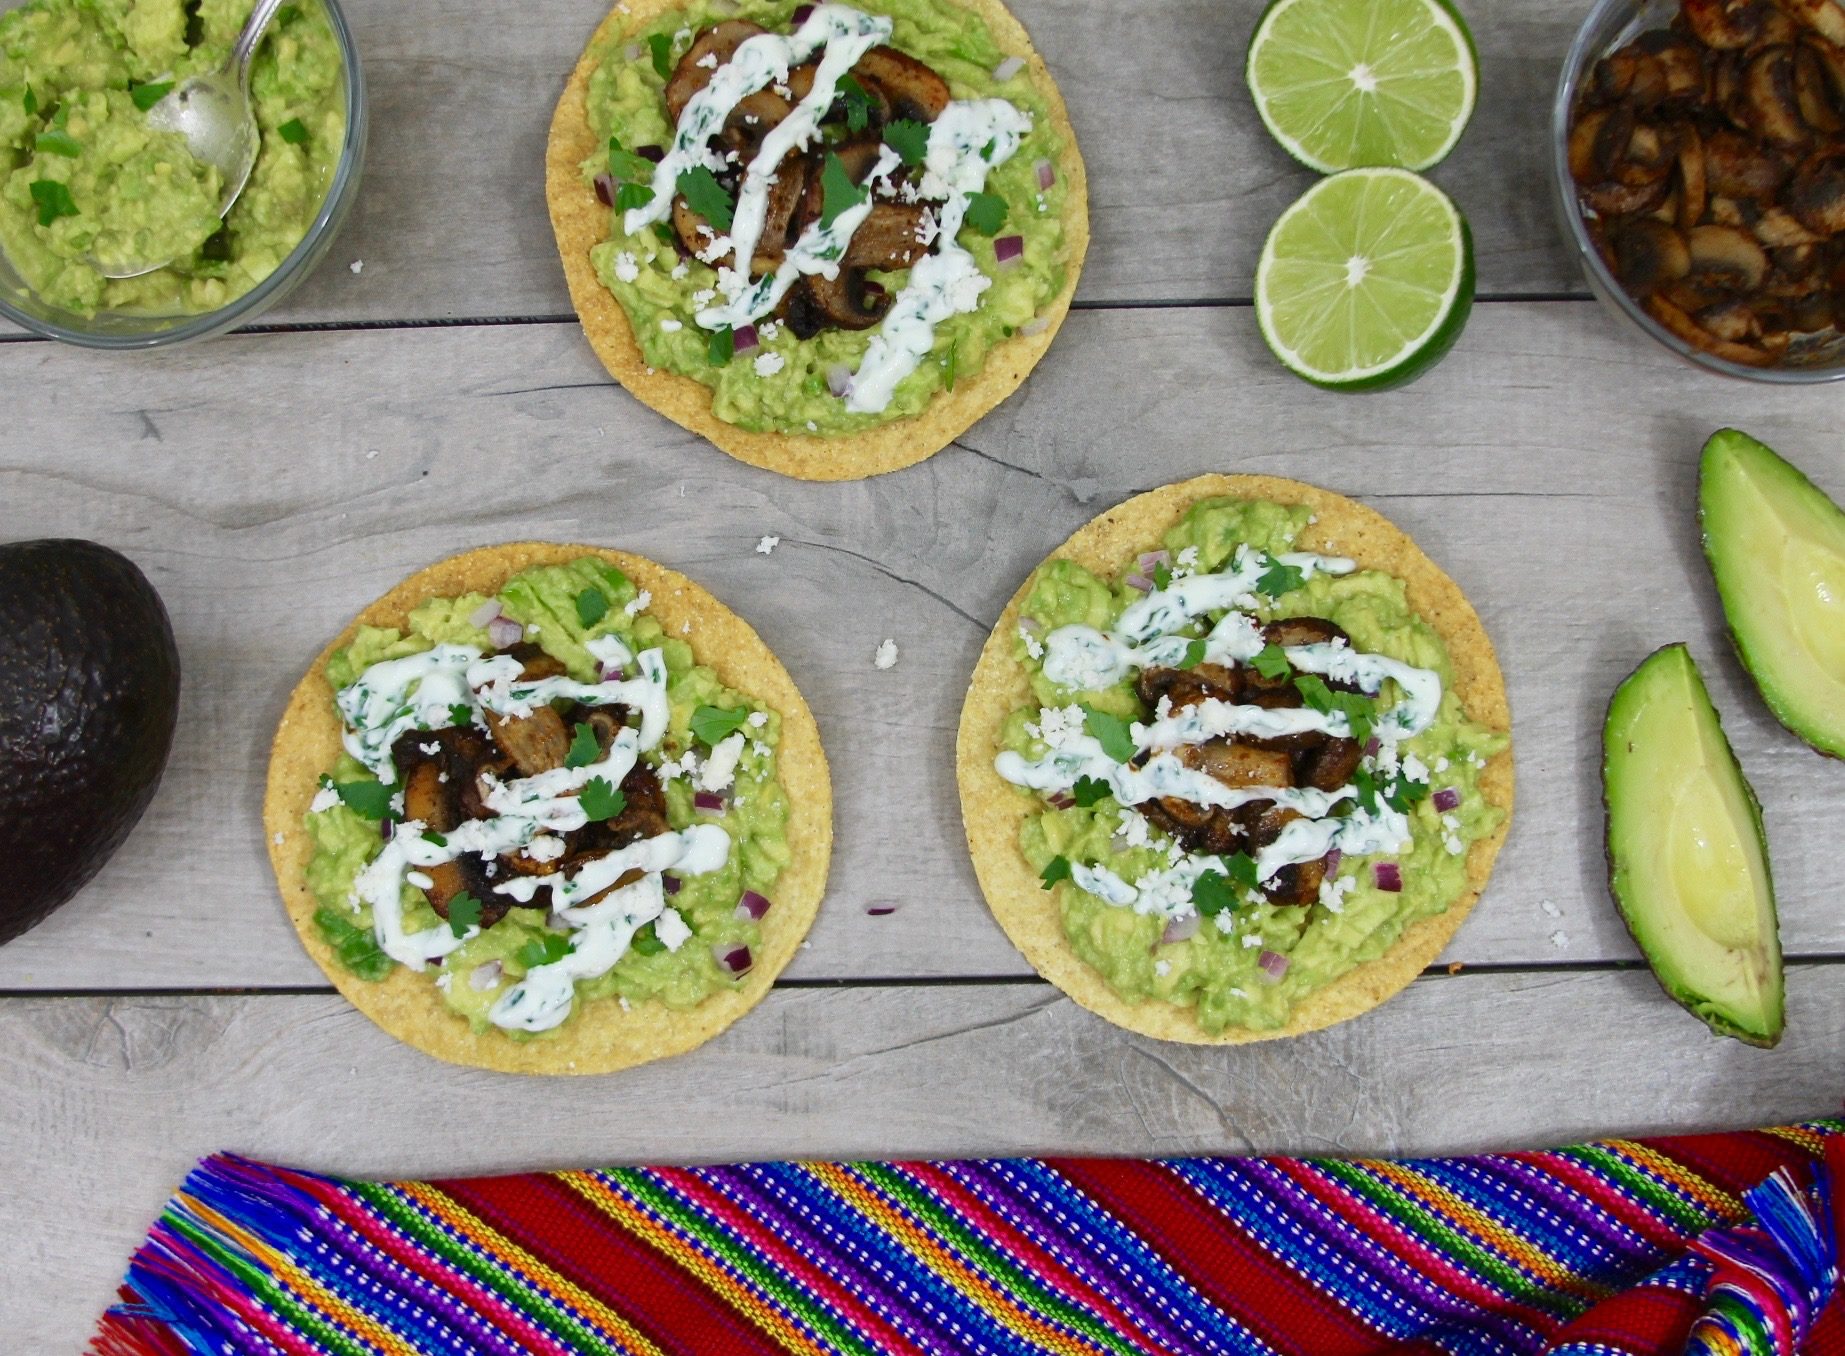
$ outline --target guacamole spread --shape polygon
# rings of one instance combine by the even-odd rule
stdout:
[[[1347,559],[1295,551],[1309,508],[1223,497],[1195,503],[1155,548],[1124,562],[1112,579],[1058,557],[1041,566],[1025,590],[1014,648],[1036,700],[1005,719],[996,771],[1040,807],[1023,820],[1019,848],[1059,907],[1063,931],[1075,953],[1125,999],[1189,1006],[1203,1032],[1278,1030],[1303,1000],[1362,963],[1382,956],[1412,921],[1449,910],[1468,888],[1468,847],[1496,831],[1506,813],[1480,794],[1481,772],[1508,739],[1470,719],[1456,695],[1444,640],[1410,606],[1403,580]]]
[[[1002,340],[1046,326],[1039,314],[1063,291],[1069,266],[1064,211],[1069,187],[1056,168],[1065,149],[1046,96],[1024,59],[1001,49],[980,16],[948,0],[869,0],[855,6],[775,0],[701,1],[608,42],[590,78],[585,104],[598,149],[581,168],[609,209],[608,237],[591,252],[597,276],[624,309],[646,364],[709,386],[716,418],[743,430],[826,436],[846,434],[920,413],[935,396],[978,373]]]
[[[790,858],[785,828],[790,806],[776,775],[781,716],[728,689],[646,610],[651,597],[606,561],[589,558],[515,573],[497,593],[432,599],[410,612],[407,629],[364,627],[327,664],[347,750],[324,777],[305,821],[315,844],[307,881],[320,906],[314,923],[343,966],[374,981],[401,965],[430,972],[447,1005],[480,1032],[528,1039],[554,1032],[587,1002],[655,1000],[688,1009],[749,971],[770,892]]]
[[[227,216],[220,220],[221,176],[192,156],[182,136],[149,128],[146,112],[179,80],[220,68],[254,5],[251,0],[32,0],[0,17],[0,245],[25,283],[46,303],[74,313],[202,314],[225,305],[266,280],[301,241],[327,195],[346,135],[341,54],[326,14],[317,0],[282,6],[253,62],[251,94],[261,141],[251,178]],[[169,259],[170,265],[131,279],[106,279],[98,269]]]

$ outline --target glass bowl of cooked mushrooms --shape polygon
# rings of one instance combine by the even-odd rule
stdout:
[[[1727,375],[1788,385],[1845,379],[1845,0],[1599,0],[1568,53],[1553,106],[1553,168],[1560,219],[1592,289],[1612,311],[1690,362]]]

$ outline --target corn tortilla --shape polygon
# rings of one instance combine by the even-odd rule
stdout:
[[[1124,999],[1075,953],[1064,934],[1059,907],[1019,850],[1020,826],[1040,805],[1001,778],[994,767],[1004,721],[1011,712],[1034,701],[1026,672],[1012,651],[1020,610],[1032,583],[1029,576],[1009,602],[979,658],[962,715],[957,742],[957,776],[968,846],[982,891],[1003,930],[1038,971],[1082,1006],[1131,1031],[1161,1039],[1201,1044],[1232,1044],[1299,1035],[1359,1016],[1406,987],[1442,951],[1479,898],[1510,825],[1514,784],[1511,748],[1492,758],[1478,780],[1482,796],[1506,813],[1497,830],[1469,847],[1464,891],[1446,912],[1411,922],[1387,953],[1348,971],[1299,1002],[1286,1025],[1273,1031],[1231,1027],[1215,1035],[1200,1028],[1190,1005]],[[1405,581],[1410,604],[1448,648],[1455,690],[1471,720],[1498,731],[1510,731],[1510,715],[1502,675],[1482,623],[1456,584],[1399,529],[1373,510],[1337,494],[1294,481],[1264,475],[1206,475],[1136,496],[1081,528],[1056,553],[1108,578],[1133,553],[1155,547],[1164,533],[1201,498],[1228,497],[1308,506],[1317,517],[1299,536],[1297,549],[1344,556]]]
[[[612,376],[645,404],[743,462],[800,479],[822,481],[858,479],[907,467],[940,451],[1016,390],[1047,350],[1065,318],[1080,274],[1089,236],[1085,169],[1061,94],[1021,24],[996,0],[956,0],[983,20],[1003,47],[1027,60],[1026,72],[1046,99],[1063,147],[1056,171],[1066,190],[1066,280],[1062,291],[1038,313],[1047,326],[1035,335],[1016,334],[994,346],[981,371],[938,393],[920,414],[833,438],[743,430],[714,416],[712,391],[690,377],[647,367],[626,312],[597,277],[589,252],[607,237],[609,212],[582,177],[581,166],[599,148],[589,122],[586,98],[589,79],[608,47],[682,5],[682,0],[632,0],[608,15],[587,44],[554,112],[546,152],[547,202],[571,298],[591,346]]]
[[[833,839],[829,772],[814,719],[789,674],[752,628],[696,582],[642,557],[603,548],[525,542],[471,551],[419,571],[370,606],[321,652],[292,694],[273,742],[264,808],[265,835],[284,905],[305,948],[343,995],[389,1034],[447,1062],[507,1072],[544,1074],[609,1072],[690,1050],[721,1032],[762,999],[808,933],[824,892]],[[359,625],[404,627],[410,610],[433,597],[455,597],[473,591],[494,595],[510,576],[533,566],[565,564],[589,555],[607,560],[653,596],[647,609],[671,635],[683,636],[723,683],[781,714],[778,779],[789,797],[787,839],[793,858],[777,882],[751,969],[736,988],[711,994],[694,1008],[675,1010],[657,1001],[633,1002],[626,1011],[611,997],[579,1009],[554,1035],[520,1042],[494,1031],[479,1035],[443,1001],[430,976],[399,966],[379,983],[361,979],[339,963],[312,920],[319,905],[305,877],[315,846],[303,823],[321,774],[333,766],[341,750],[341,728],[324,668],[335,651],[351,644]]]

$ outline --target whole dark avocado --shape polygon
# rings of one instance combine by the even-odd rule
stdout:
[[[107,861],[136,824],[155,792],[170,750],[177,718],[180,683],[179,656],[167,612],[150,582],[132,562],[107,547],[83,540],[41,540],[0,545],[0,858],[8,862],[8,887],[0,893],[0,944],[24,932],[77,892]]]

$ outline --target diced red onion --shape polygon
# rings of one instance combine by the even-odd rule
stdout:
[[[994,243],[996,266],[1002,269],[1010,269],[1016,267],[1022,259],[1024,244],[1022,237],[1016,234],[997,238]]]
[[[700,811],[722,814],[727,811],[727,799],[722,793],[703,791],[699,791],[694,793],[694,804],[696,809]]]
[[[866,915],[877,917],[886,916],[896,913],[898,905],[892,903],[880,903],[867,906],[865,911]]]
[[[628,43],[623,50],[624,59],[630,62],[638,61],[642,54],[642,46],[638,43]]]
[[[486,628],[491,642],[497,648],[504,649],[517,645],[523,641],[525,633],[524,627],[515,621],[501,616],[492,620]]]
[[[647,161],[657,164],[663,161],[665,154],[665,149],[658,145],[651,144],[636,148],[635,153]]]
[[[669,896],[678,894],[682,887],[682,882],[678,877],[663,873],[661,879],[664,893]]]
[[[1063,792],[1054,792],[1047,795],[1047,800],[1058,809],[1069,809],[1074,807],[1076,803],[1072,797]]]
[[[1018,327],[1018,334],[1026,336],[1032,336],[1045,332],[1049,327],[1050,323],[1047,317],[1038,316]]]
[[[1056,181],[1055,164],[1049,158],[1041,158],[1035,162],[1034,168],[1040,188],[1044,190],[1050,189]]]
[[[792,23],[796,28],[805,23],[812,14],[814,9],[813,4],[804,4],[797,7],[793,12],[791,18]]]
[[[843,364],[834,364],[827,369],[828,390],[836,397],[844,397],[851,388],[853,375],[851,369]]]
[[[756,327],[752,325],[746,325],[736,328],[733,332],[733,353],[744,353],[758,346],[759,339]]]
[[[711,947],[713,957],[720,969],[734,976],[744,974],[753,967],[753,958],[749,947],[740,944],[718,943]]]
[[[1381,748],[1381,743],[1379,739],[1374,736],[1367,740],[1364,750],[1365,756],[1375,756]]]
[[[1184,916],[1175,918],[1168,922],[1161,936],[1161,943],[1166,944],[1181,942],[1189,939],[1197,934],[1201,925],[1201,917],[1197,912],[1193,912]]]
[[[994,81],[1002,83],[1009,80],[1021,70],[1025,64],[1024,58],[1013,56],[1001,61],[993,70],[992,74]]]
[[[1401,893],[1403,886],[1400,866],[1393,862],[1378,862],[1373,865],[1374,882],[1379,890],[1390,893]]]
[[[1444,813],[1457,809],[1461,802],[1461,796],[1458,790],[1451,788],[1444,788],[1433,792],[1432,802],[1436,811]]]
[[[1020,628],[1034,635],[1042,634],[1043,624],[1030,616],[1021,616],[1019,623]]]
[[[599,201],[606,206],[613,206],[614,200],[614,182],[611,175],[605,172],[596,175],[594,181],[594,190]]]
[[[735,911],[736,917],[741,920],[759,921],[770,909],[771,901],[759,893],[752,890],[746,890],[741,897]]]
[[[496,959],[477,966],[470,972],[469,985],[472,990],[479,992],[491,989],[499,982],[502,972],[502,962]]]
[[[625,681],[626,677],[625,667],[618,664],[607,664],[602,668],[599,680],[603,683]]]
[[[380,833],[383,841],[389,843],[393,837],[394,823],[388,811],[380,820]]]
[[[501,615],[501,605],[496,597],[488,600],[469,615],[468,621],[470,625],[476,628],[485,628],[496,618]]]
[[[1154,580],[1138,572],[1127,577],[1124,582],[1130,587],[1142,593],[1150,593],[1154,587]]]
[[[1327,878],[1336,875],[1343,855],[1341,849],[1333,848],[1327,853],[1324,859],[1324,873]]]
[[[1258,965],[1269,982],[1279,982],[1287,973],[1291,962],[1288,956],[1264,949],[1258,958]]]
[[[1163,565],[1170,566],[1171,557],[1169,552],[1163,549],[1157,551],[1144,553],[1139,556],[1137,564],[1141,573],[1151,577],[1158,566]]]

